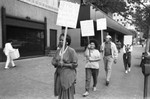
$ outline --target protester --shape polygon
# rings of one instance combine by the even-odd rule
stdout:
[[[132,45],[126,44],[128,45],[124,45],[123,48],[123,60],[125,69],[125,73],[126,73],[130,72],[131,68],[131,53],[133,49]]]
[[[111,36],[109,35],[107,35],[105,41],[101,46],[100,50],[103,54],[104,65],[106,74],[106,86],[110,85],[109,84],[110,79],[111,75],[112,67],[113,61],[116,65],[118,55],[118,51],[115,44],[111,41]]]
[[[120,52],[121,46],[121,42],[119,41],[117,41],[116,44],[119,54]]]
[[[6,54],[7,59],[6,60],[5,69],[9,69],[9,64],[11,61],[12,67],[16,67],[16,66],[13,60],[10,55],[11,51],[12,52],[16,50],[12,47],[12,40],[10,38],[6,43],[3,51],[4,51],[5,56]]]
[[[74,49],[69,46],[71,43],[71,37],[68,35],[67,34],[65,46],[64,52],[62,49],[64,37],[64,34],[61,34],[59,38],[60,44],[60,49],[58,49],[52,60],[52,64],[56,69],[54,79],[54,95],[59,97],[57,98],[60,99],[74,99],[75,90],[76,74],[76,67],[78,66],[77,61],[78,61],[77,59],[77,55]],[[63,54],[63,59],[61,59],[61,57]]]
[[[99,68],[100,54],[99,50],[97,50],[98,46],[97,42],[94,40],[90,40],[89,44],[85,52],[85,55],[87,62],[85,66],[85,72],[86,76],[85,85],[85,93],[82,95],[85,97],[89,95],[89,91],[90,87],[91,75],[93,78],[93,91],[96,91],[97,80],[99,72]]]

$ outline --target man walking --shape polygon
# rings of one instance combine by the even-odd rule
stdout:
[[[111,75],[112,67],[113,61],[116,65],[118,55],[118,51],[116,47],[115,42],[114,44],[111,40],[111,36],[109,35],[107,35],[104,44],[103,42],[100,49],[103,54],[104,65],[106,74],[106,86],[110,85],[109,84],[110,79]]]

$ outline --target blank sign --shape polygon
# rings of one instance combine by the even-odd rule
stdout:
[[[97,19],[97,30],[103,30],[107,29],[107,23],[106,18],[100,18],[102,19]]]
[[[57,20],[56,24],[60,26],[64,26],[74,28],[76,28],[77,21],[79,12],[80,5],[78,4],[65,1],[60,1],[60,4],[58,12]]]
[[[80,21],[81,28],[81,32],[82,36],[94,36],[94,27],[93,20],[88,20],[84,21]]]
[[[124,44],[127,45],[127,44],[131,45],[132,43],[132,35],[125,35],[124,38]]]

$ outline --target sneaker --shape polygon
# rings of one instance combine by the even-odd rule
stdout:
[[[16,65],[14,66],[12,66],[12,68],[16,67]]]
[[[93,87],[93,91],[96,91],[97,90],[96,87]]]
[[[9,67],[5,67],[5,69],[9,69]]]
[[[110,85],[109,84],[109,81],[106,81],[106,86]]]
[[[89,92],[86,91],[83,95],[83,97],[85,97],[89,95]]]
[[[131,70],[131,68],[128,68],[128,72],[132,71]]]
[[[125,73],[127,74],[128,72],[126,69]]]

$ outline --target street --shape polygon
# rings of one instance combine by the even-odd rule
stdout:
[[[48,57],[47,56],[43,57],[33,58],[28,59],[18,60],[15,61],[17,67],[15,68],[11,68],[8,70],[4,70],[4,66],[6,64],[3,62],[0,63],[0,99],[57,99],[57,97],[54,97],[53,92],[54,86],[54,76],[55,68],[51,65],[51,61],[52,57]],[[142,73],[140,66],[142,52],[145,50],[140,46],[135,46],[132,53],[132,63],[131,72],[127,74],[125,74],[125,72],[122,57],[122,50],[119,54],[117,64],[113,64],[113,68],[112,73],[110,84],[109,86],[105,86],[105,73],[103,64],[103,60],[100,61],[100,69],[97,87],[97,91],[95,92],[92,91],[92,81],[91,84],[91,88],[89,96],[84,98],[82,95],[85,91],[85,59],[83,55],[83,53],[78,53],[78,60],[77,77],[76,92],[75,99],[142,99],[143,97],[144,77]]]

